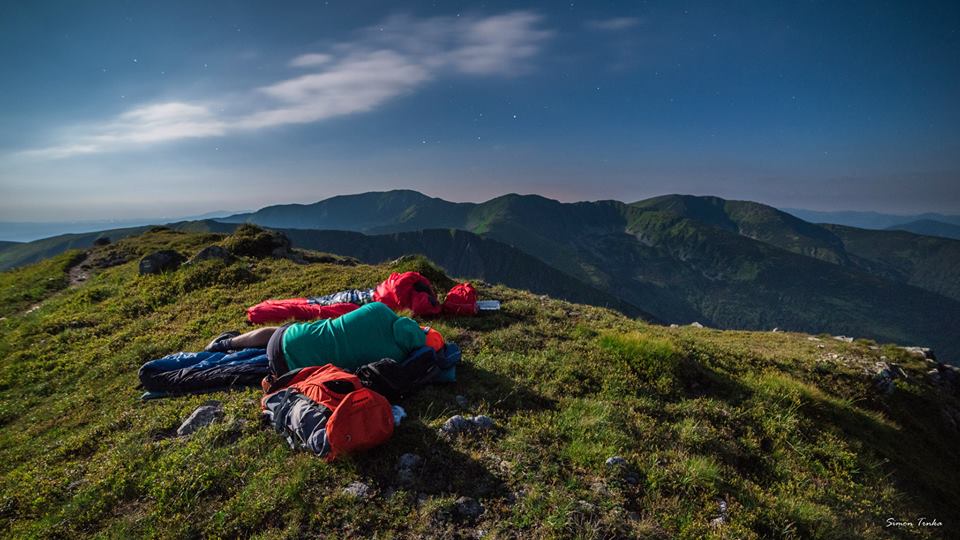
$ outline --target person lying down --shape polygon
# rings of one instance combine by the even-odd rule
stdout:
[[[422,327],[413,319],[399,316],[384,303],[372,302],[337,318],[288,324],[278,327],[265,327],[242,334],[231,332],[221,334],[204,349],[208,352],[224,352],[249,348],[265,348],[271,372],[279,376],[295,369],[329,363],[347,370],[353,370],[365,364],[384,358],[401,360],[417,349],[428,346],[440,352],[445,343],[438,331],[428,327]]]

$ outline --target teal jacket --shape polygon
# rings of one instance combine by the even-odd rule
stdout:
[[[365,364],[386,358],[402,361],[413,351],[425,345],[426,340],[424,332],[417,322],[410,318],[398,316],[383,303],[374,302],[334,319],[292,324],[284,331],[281,344],[285,361],[290,370],[329,363],[344,369],[351,370]]]

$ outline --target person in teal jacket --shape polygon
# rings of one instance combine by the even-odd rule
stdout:
[[[266,327],[240,335],[229,333],[218,336],[205,350],[214,352],[266,346],[267,354],[272,371],[279,375],[298,368],[329,363],[350,371],[362,365],[385,358],[401,361],[413,351],[428,344],[428,333],[436,333],[429,329],[422,328],[412,319],[396,315],[387,305],[374,301],[337,318],[290,324],[280,327]],[[430,346],[442,346],[442,337],[430,335]]]

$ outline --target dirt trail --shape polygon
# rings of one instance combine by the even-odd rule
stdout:
[[[80,285],[89,279],[91,274],[90,268],[84,265],[90,256],[88,251],[84,257],[71,267],[68,269],[69,285],[71,287],[75,287]]]

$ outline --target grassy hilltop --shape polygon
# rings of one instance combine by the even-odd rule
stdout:
[[[232,235],[156,230],[92,249],[86,262],[129,260],[79,277],[74,267],[87,255],[73,250],[27,267],[0,273],[0,533],[7,537],[354,537],[829,538],[942,537],[959,531],[960,475],[957,468],[960,410],[956,389],[929,381],[931,364],[894,346],[778,332],[741,332],[649,325],[604,309],[563,302],[500,286],[480,284],[481,296],[504,301],[498,314],[428,322],[464,349],[456,384],[428,388],[402,404],[410,415],[385,446],[332,463],[288,449],[281,437],[259,424],[258,389],[140,403],[136,372],[143,362],[180,350],[199,350],[219,331],[244,328],[244,308],[265,299],[317,294],[376,284],[392,271],[419,270],[445,291],[451,282],[438,267],[418,256],[374,267],[341,257],[307,254],[308,264],[259,256],[256,229],[245,227]],[[210,260],[158,276],[138,276],[137,259],[155,249],[175,249],[187,257],[216,242],[244,256],[232,264]],[[437,429],[453,414],[487,414],[497,422],[496,431],[448,440]],[[182,439],[175,428],[198,406],[213,398],[224,403],[225,420]],[[905,373],[887,394],[876,386],[873,372],[880,361],[899,364]],[[886,518],[915,520],[919,515],[945,522],[941,529],[886,529]],[[397,458],[408,451],[424,458],[412,481],[400,481]],[[478,519],[463,519],[454,509],[460,496],[474,497],[484,508]],[[356,499],[342,490],[356,480],[373,487],[370,498]],[[612,455],[626,459],[625,467],[604,464]]]

